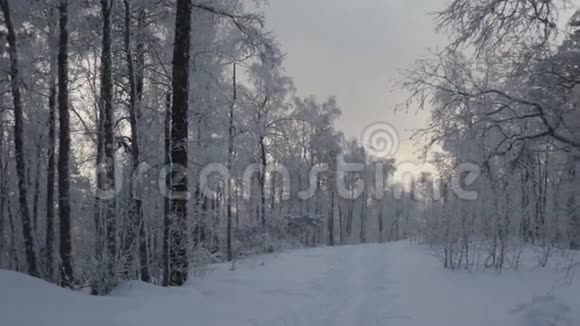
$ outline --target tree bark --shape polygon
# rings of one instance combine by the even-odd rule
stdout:
[[[101,0],[101,10],[103,21],[102,50],[101,55],[101,100],[103,132],[104,141],[103,146],[104,161],[103,170],[104,186],[106,191],[110,192],[115,190],[115,174],[114,153],[115,149],[113,119],[113,92],[112,69],[111,42],[111,15],[113,0]],[[101,199],[104,203],[104,218],[106,227],[107,269],[107,279],[104,285],[104,291],[107,292],[111,290],[115,284],[116,280],[117,237],[116,230],[116,199],[114,193],[108,193],[107,198]]]
[[[163,246],[162,260],[163,274],[162,285],[166,287],[170,286],[170,249],[171,235],[170,231],[171,227],[171,202],[167,193],[164,196],[164,213]],[[171,100],[171,94],[169,91],[166,96],[166,111],[164,125],[164,133],[165,137],[164,146],[165,162],[167,168],[171,163],[171,107],[172,109]],[[170,186],[168,180],[166,180],[166,186]]]
[[[362,195],[361,204],[360,226],[360,243],[364,245],[367,241],[366,236],[367,207],[367,190],[365,189]]]
[[[56,101],[57,91],[56,86],[57,80],[57,54],[51,49],[50,66],[49,89],[48,107],[49,111],[48,126],[47,172],[46,195],[46,234],[45,238],[46,260],[46,278],[51,281],[54,280],[54,247],[55,231],[54,227],[55,223],[55,200],[54,195],[55,191],[56,171],[56,120],[57,112]],[[49,33],[49,45],[56,45],[55,38],[55,31],[56,23],[53,9],[51,8],[50,12]]]
[[[5,242],[7,238],[7,235],[5,235],[5,215],[5,211],[8,191],[7,190],[7,175],[5,166],[4,149],[4,124],[1,122],[4,121],[3,112],[0,111],[0,266],[4,266],[4,258]],[[0,99],[0,105],[2,102]]]
[[[187,173],[180,173],[179,169],[187,172],[188,162],[187,152],[188,140],[188,119],[189,85],[190,44],[192,4],[190,0],[177,0],[175,28],[175,36],[172,66],[173,70],[172,91],[173,96],[171,118],[171,162],[174,167],[171,171],[171,218],[172,222],[170,228],[171,237],[170,250],[170,267],[169,286],[182,286],[188,278],[187,229],[187,200],[188,182]]]
[[[377,216],[379,229],[378,232],[378,242],[383,244],[384,240],[384,226],[383,207],[384,205],[383,200],[379,200],[378,202],[377,200],[378,206],[378,212]]]
[[[23,107],[20,89],[20,76],[18,62],[18,55],[15,30],[11,18],[11,14],[8,0],[1,0],[0,4],[4,17],[5,24],[7,31],[7,38],[9,49],[10,69],[9,73],[10,77],[13,101],[14,119],[14,135],[15,155],[20,211],[28,272],[31,276],[38,276],[38,271],[31,224],[26,181],[26,166],[24,154],[24,137],[23,133],[24,126]]]
[[[331,189],[331,194],[330,213],[328,219],[328,242],[329,246],[335,246],[334,226],[335,212],[335,191]]]
[[[580,182],[578,182],[578,166],[580,166],[580,154],[576,156],[570,154],[567,164],[567,179],[565,185],[567,194],[566,205],[566,209],[569,220],[569,229],[570,249],[575,250],[580,250],[580,211],[578,205],[578,200],[577,195],[580,188]]]
[[[46,241],[45,245],[46,249],[46,271],[48,280],[54,280],[54,244],[55,232],[54,228],[55,220],[55,206],[54,197],[56,174],[56,89],[55,70],[54,63],[51,68],[51,73],[49,89],[49,114],[48,151],[46,202]]]
[[[139,107],[142,99],[143,79],[141,60],[137,60],[138,65],[135,69],[132,47],[131,14],[131,0],[124,0],[125,14],[125,29],[124,42],[128,72],[129,82],[129,112],[131,132],[131,149],[133,164],[133,173],[138,173],[138,169],[141,162],[140,154],[138,122],[140,117]],[[137,191],[134,178],[131,178],[131,198],[129,218],[130,222],[126,231],[126,237],[125,254],[128,259],[128,267],[134,261],[133,244],[138,240],[140,266],[140,279],[145,282],[150,282],[150,274],[148,266],[149,262],[145,228],[142,206],[142,199]],[[137,57],[142,56],[143,46],[137,46]],[[138,237],[136,235],[138,231]]]
[[[228,139],[228,170],[232,173],[232,163],[234,152],[234,111],[237,99],[237,94],[236,65],[234,62],[233,69],[233,94],[232,103],[230,107],[229,114]],[[233,261],[232,242],[232,176],[229,176],[227,182],[227,192],[226,196],[227,202],[226,241],[226,251],[227,261],[229,262]]]
[[[70,119],[68,107],[68,34],[67,27],[68,15],[67,10],[68,4],[67,0],[61,0],[58,7],[59,13],[59,35],[58,58],[58,100],[59,122],[59,151],[57,168],[58,170],[58,192],[60,227],[60,242],[59,249],[62,266],[61,284],[65,287],[72,287],[74,281],[72,255],[71,222],[69,165],[70,149]]]
[[[267,161],[265,140],[264,136],[260,136],[259,140],[260,156],[260,161],[261,167],[259,172],[260,192],[260,201],[259,220],[261,225],[265,227],[266,223],[266,192],[265,194],[266,188],[266,171]]]

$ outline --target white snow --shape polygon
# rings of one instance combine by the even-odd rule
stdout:
[[[444,270],[428,251],[420,247],[412,247],[406,241],[392,244],[354,246],[293,251],[277,255],[250,258],[236,264],[236,271],[230,271],[230,264],[212,266],[205,278],[192,280],[186,287],[166,289],[138,282],[123,283],[110,297],[93,297],[61,289],[39,280],[13,272],[0,271],[0,326],[171,326],[192,325],[217,326],[248,325],[375,326],[379,325],[402,326],[580,326],[580,282],[554,269],[525,269],[498,274],[490,272],[473,273]]]

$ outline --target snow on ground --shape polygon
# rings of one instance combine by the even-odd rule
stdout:
[[[580,325],[580,280],[565,279],[563,274],[555,271],[534,269],[498,274],[489,272],[475,273],[446,271],[425,249],[401,242],[392,244],[354,246],[293,251],[277,255],[250,258],[238,263],[233,273],[228,264],[212,266],[205,278],[192,280],[186,287],[166,289],[137,282],[127,283],[116,289],[110,297],[93,297],[60,289],[47,283],[14,272],[0,271],[0,326],[174,326],[213,325],[218,326],[245,325],[274,326],[278,325],[343,326],[492,326],[576,326]]]

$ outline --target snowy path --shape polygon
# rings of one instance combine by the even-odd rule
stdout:
[[[67,291],[17,273],[0,271],[0,326],[228,326],[234,325],[255,326],[488,326],[575,326],[580,325],[580,283],[561,283],[561,274],[553,270],[528,269],[504,274],[453,272],[444,270],[428,251],[400,242],[395,244],[352,246],[292,251],[277,255],[250,258],[238,263],[235,271],[230,271],[230,264],[214,265],[205,278],[194,280],[182,288],[165,289],[137,282],[126,284],[109,297],[97,298]]]
[[[313,284],[309,298],[293,309],[259,325],[316,325],[341,326],[364,325],[372,326],[377,325],[386,325],[388,320],[400,318],[397,307],[398,288],[397,283],[388,278],[388,261],[385,249],[377,245],[360,250],[365,247],[346,247],[327,256],[326,266],[327,270]]]

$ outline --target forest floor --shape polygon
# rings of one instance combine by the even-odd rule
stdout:
[[[366,245],[291,251],[282,254],[249,258],[238,262],[233,272],[230,264],[212,265],[204,278],[194,278],[186,287],[166,289],[137,282],[124,283],[110,297],[91,297],[81,293],[74,293],[14,272],[0,271],[0,326],[189,326],[276,325],[342,326],[488,326],[492,325],[505,326],[580,326],[580,277],[567,276],[557,268],[540,269],[523,267],[518,271],[507,271],[503,273],[451,271],[444,270],[436,259],[425,248],[409,246],[408,241],[381,245]]]

